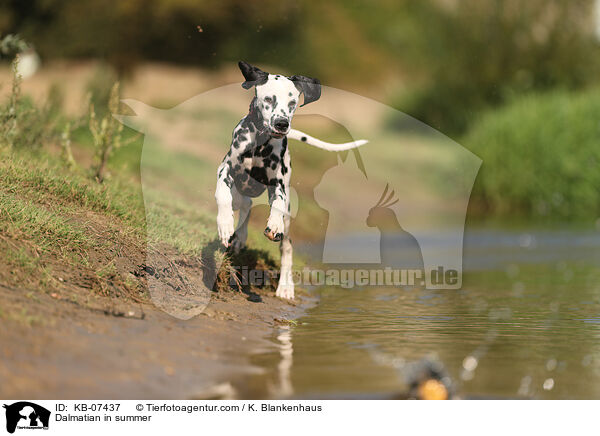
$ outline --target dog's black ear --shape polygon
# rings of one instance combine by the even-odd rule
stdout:
[[[265,84],[268,79],[268,73],[263,71],[258,68],[247,63],[243,61],[239,61],[238,65],[246,81],[242,84],[243,88],[248,89],[254,86]]]
[[[295,86],[300,92],[304,94],[304,102],[302,106],[315,101],[319,99],[321,95],[321,85],[318,79],[308,77],[300,75],[295,75],[288,78],[295,84]]]

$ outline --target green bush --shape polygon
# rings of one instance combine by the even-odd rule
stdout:
[[[484,160],[470,200],[485,212],[497,215],[518,215],[530,218],[583,219],[596,219],[600,214],[600,88],[583,93],[570,93],[565,91],[521,97],[501,109],[485,114],[473,127],[461,143]]]
[[[501,105],[518,94],[546,91],[555,88],[581,89],[596,81],[600,71],[599,55],[600,51],[594,32],[593,11],[595,2],[591,0],[574,1],[570,0],[461,0],[450,7],[446,2],[423,0],[412,7],[414,21],[427,24],[421,33],[412,37],[414,60],[415,76],[424,78],[419,82],[412,81],[410,90],[401,93],[391,104],[447,134],[463,135],[481,110]]]

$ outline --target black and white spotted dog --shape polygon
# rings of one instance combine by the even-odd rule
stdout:
[[[267,73],[245,62],[238,63],[245,80],[242,86],[246,89],[255,88],[255,96],[250,105],[249,113],[237,125],[233,131],[231,147],[218,169],[215,196],[218,208],[217,222],[219,238],[223,245],[237,252],[245,246],[252,197],[257,197],[267,189],[271,210],[264,233],[271,241],[281,241],[281,273],[276,296],[289,299],[294,299],[294,284],[292,278],[292,246],[289,236],[290,214],[290,187],[291,165],[287,137],[293,138],[330,151],[343,151],[365,144],[365,140],[342,144],[329,144],[291,128],[291,120],[299,104],[300,94],[304,95],[304,105],[318,100],[321,95],[320,80],[298,75],[289,77]],[[238,225],[234,232],[234,210],[239,210]]]

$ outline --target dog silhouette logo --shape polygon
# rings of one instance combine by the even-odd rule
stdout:
[[[346,130],[344,142],[366,137],[369,143],[348,151],[340,152],[337,165],[329,166],[329,157],[316,161],[318,152],[305,150],[304,168],[310,168],[309,177],[292,179],[290,187],[290,211],[281,211],[307,226],[311,234],[305,246],[298,248],[310,264],[342,268],[395,269],[414,269],[423,271],[426,289],[461,289],[464,229],[471,190],[482,162],[480,158],[445,135],[400,111],[371,99],[346,91],[321,85],[322,98],[304,107],[295,120],[303,116],[310,130],[323,128],[323,138],[333,140],[328,126],[334,124]],[[224,151],[232,141],[232,128],[248,110],[248,95],[238,82],[205,91],[167,109],[157,108],[133,99],[122,99],[128,114],[112,114],[124,125],[141,133],[143,140],[140,162],[140,174],[146,222],[146,244],[144,269],[149,295],[156,306],[178,319],[189,319],[201,314],[209,303],[222,267],[228,267],[221,242],[211,236],[216,236],[215,218],[218,214],[215,198],[217,169],[222,162]],[[290,137],[289,146],[292,154],[299,153],[308,141],[308,136]],[[253,203],[253,207],[270,203],[266,192]],[[176,250],[165,250],[159,241],[169,240]],[[196,220],[197,226],[178,226],[179,216],[182,223]]]
[[[6,429],[10,434],[14,433],[16,429],[48,429],[51,412],[43,407],[31,402],[26,402],[18,402],[11,405],[2,405],[6,410]]]

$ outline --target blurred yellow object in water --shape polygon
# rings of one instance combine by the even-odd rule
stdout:
[[[426,400],[448,400],[448,392],[444,384],[437,380],[430,379],[419,385],[418,390],[418,395],[419,399]]]

